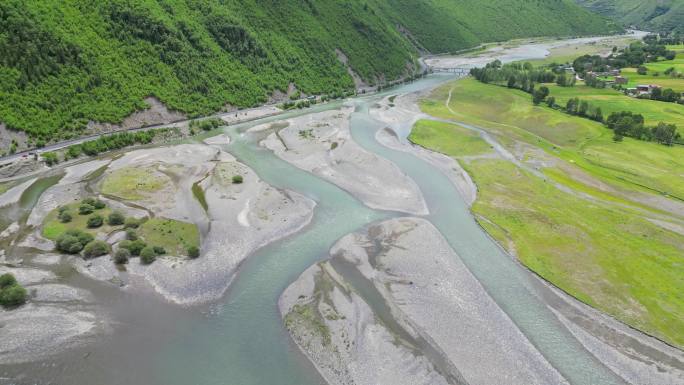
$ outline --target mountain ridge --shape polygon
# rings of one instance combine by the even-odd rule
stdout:
[[[673,31],[684,32],[684,0],[576,0],[578,4],[582,5],[592,11],[607,17],[610,17],[628,26],[634,26],[656,32],[671,32]]]
[[[26,131],[33,142],[43,143],[80,136],[90,121],[117,123],[132,113],[146,108],[145,98],[156,97],[171,109],[192,116],[211,113],[226,107],[246,107],[264,104],[274,92],[285,93],[292,85],[305,94],[324,94],[354,89],[354,81],[336,55],[338,49],[347,57],[349,66],[366,82],[374,83],[409,75],[417,66],[418,49],[415,43],[432,52],[447,52],[475,46],[483,42],[531,36],[568,36],[612,33],[617,29],[568,0],[495,0],[482,7],[476,0],[465,0],[457,3],[452,0],[355,0],[350,2],[299,0],[268,1],[246,0],[112,0],[100,2],[89,0],[59,0],[32,1],[8,0],[0,4],[0,122],[11,129]],[[557,20],[561,13],[567,21]]]

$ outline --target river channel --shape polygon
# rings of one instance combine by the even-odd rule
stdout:
[[[153,294],[121,292],[104,288],[75,274],[64,277],[68,282],[87,287],[94,292],[113,324],[111,333],[81,348],[73,349],[37,363],[0,367],[0,383],[17,384],[103,384],[186,385],[190,384],[279,385],[316,385],[325,383],[293,342],[284,327],[277,306],[278,297],[308,266],[328,257],[328,249],[341,237],[376,222],[403,214],[370,209],[336,186],[286,163],[258,145],[255,136],[245,132],[249,127],[284,118],[280,116],[231,127],[225,130],[233,140],[225,149],[251,168],[266,182],[279,188],[294,190],[315,200],[317,204],[312,222],[298,233],[259,250],[244,263],[226,295],[214,304],[185,308],[166,303]],[[420,186],[431,214],[426,217],[437,227],[466,265],[498,304],[550,363],[573,384],[622,384],[615,375],[586,351],[546,306],[532,275],[498,247],[478,225],[450,180],[436,168],[409,153],[389,149],[375,141],[375,132],[385,126],[371,118],[368,111],[381,98],[389,94],[403,94],[431,88],[453,78],[449,76],[434,75],[383,93],[352,100],[356,107],[351,119],[352,137],[364,148],[394,162]],[[334,103],[291,114],[305,114],[335,107]]]

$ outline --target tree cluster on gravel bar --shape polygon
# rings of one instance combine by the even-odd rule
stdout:
[[[7,308],[11,308],[16,307],[25,303],[27,296],[27,290],[19,284],[11,273],[6,273],[0,276],[0,306]]]

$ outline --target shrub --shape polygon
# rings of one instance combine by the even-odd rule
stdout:
[[[130,228],[126,230],[126,239],[130,241],[133,241],[138,240],[138,236],[135,230]]]
[[[87,197],[89,198],[84,198],[81,202],[81,204],[87,204],[93,206],[94,206],[95,202],[95,199],[91,197]]]
[[[133,256],[139,256],[142,249],[146,247],[146,243],[143,241],[139,239],[138,239],[134,241],[128,241],[129,243],[123,243],[127,241],[121,241],[120,245],[125,244],[120,247],[126,247],[130,252]]]
[[[61,211],[58,216],[59,221],[62,223],[67,223],[72,221],[72,217],[70,213],[67,211]]]
[[[110,226],[114,226],[123,225],[125,221],[125,216],[120,212],[116,211],[111,213],[108,217],[108,223]]]
[[[71,254],[75,254],[79,252],[89,243],[94,239],[92,235],[78,230],[69,230],[59,236],[56,241],[57,250],[67,253]]]
[[[79,207],[79,214],[82,215],[88,215],[92,213],[95,209],[94,206],[91,205],[86,203],[82,203]]]
[[[124,224],[124,228],[138,228],[140,224],[141,220],[131,217],[127,218],[126,217]]]
[[[119,249],[123,248],[124,249],[130,250],[132,242],[128,240],[121,240],[117,245]]]
[[[156,259],[156,254],[154,248],[150,246],[145,246],[140,252],[141,263],[145,264],[149,264],[153,263]]]
[[[0,304],[4,307],[13,307],[18,306],[26,302],[27,293],[26,289],[19,285],[15,283],[0,290]]]
[[[114,260],[115,264],[120,265],[128,263],[129,258],[131,257],[131,253],[128,249],[119,247],[116,252],[114,256]]]
[[[49,153],[43,153],[42,156],[43,159],[47,165],[47,166],[51,166],[55,164],[59,163],[59,160],[56,153],[52,152],[47,152]],[[37,146],[40,147],[42,146]]]
[[[56,246],[58,250],[67,253],[71,254],[75,254],[79,252],[83,249],[84,245],[80,243],[77,237],[66,234],[61,234],[58,238],[56,242]]]
[[[188,256],[193,259],[198,258],[200,254],[200,251],[198,247],[194,246],[190,246],[187,250]]]
[[[88,218],[87,225],[88,228],[98,228],[102,226],[103,224],[103,220],[102,216],[98,215],[91,216],[93,217]]]
[[[86,205],[86,204],[91,206],[95,209],[102,209],[106,207],[106,204],[100,200],[90,197],[83,199],[81,202],[82,205]]]
[[[90,259],[105,255],[109,253],[110,249],[109,245],[105,242],[98,240],[94,240],[86,245],[84,249],[84,256],[86,259]]]
[[[159,246],[155,246],[153,247],[155,254],[159,255],[163,255],[166,254],[166,250],[163,247]]]
[[[235,184],[242,184],[243,182],[243,177],[240,175],[234,175],[232,178],[232,183]]]
[[[0,289],[3,289],[7,287],[11,286],[17,283],[16,278],[10,273],[6,273],[0,276]]]

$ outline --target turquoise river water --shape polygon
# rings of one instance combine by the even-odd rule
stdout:
[[[71,384],[219,385],[315,385],[324,383],[315,369],[298,350],[284,328],[277,307],[277,300],[282,291],[307,267],[327,257],[327,251],[338,239],[371,223],[400,215],[367,208],[343,190],[280,160],[269,151],[259,148],[251,135],[240,133],[250,126],[281,118],[270,118],[228,129],[234,140],[226,149],[258,173],[264,181],[278,187],[297,191],[315,200],[317,205],[313,222],[299,233],[261,249],[246,261],[225,297],[214,304],[189,308],[180,308],[164,303],[152,295],[117,293],[94,287],[75,276],[65,277],[94,291],[115,322],[113,333],[83,348],[72,350],[41,363],[0,368],[0,373],[12,383]],[[431,213],[427,218],[439,229],[468,267],[500,306],[539,350],[573,385],[621,384],[619,380],[579,344],[547,308],[532,282],[533,277],[500,249],[479,227],[448,178],[432,166],[408,153],[391,150],[376,142],[374,135],[383,126],[369,116],[368,110],[383,94],[353,100],[357,111],[351,116],[352,135],[361,146],[394,162],[421,187]],[[432,87],[450,78],[442,76],[432,76],[420,81],[393,89],[391,94],[401,94]],[[301,114],[332,107],[319,106]]]

